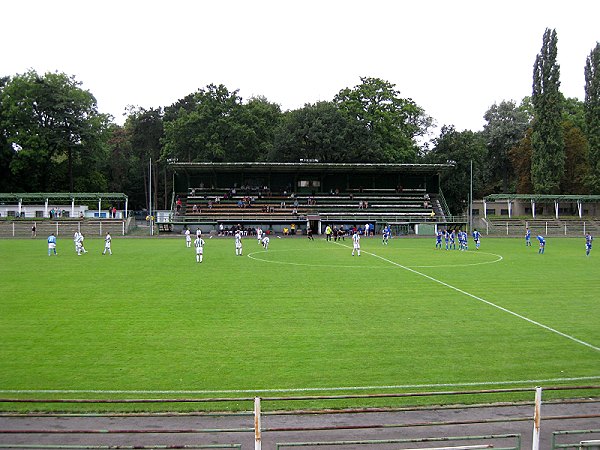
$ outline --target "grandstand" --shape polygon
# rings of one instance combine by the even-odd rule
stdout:
[[[157,220],[160,229],[180,231],[185,227],[198,227],[209,233],[238,226],[251,230],[258,226],[273,232],[281,232],[293,225],[297,233],[305,233],[309,226],[315,233],[321,233],[327,225],[346,227],[368,223],[374,225],[377,232],[386,224],[394,225],[399,232],[410,233],[431,234],[437,225],[464,224],[464,218],[451,218],[440,188],[440,174],[453,166],[448,164],[344,164],[322,163],[184,163],[174,162],[169,165],[174,172],[174,189],[171,213]]]

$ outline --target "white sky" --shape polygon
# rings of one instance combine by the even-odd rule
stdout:
[[[402,97],[410,97],[441,125],[455,125],[457,129],[482,130],[484,114],[489,107],[504,100],[520,100],[531,93],[533,63],[541,48],[545,28],[556,29],[558,36],[558,60],[561,67],[561,90],[566,96],[584,99],[584,67],[586,58],[600,39],[600,2],[595,0],[486,0],[367,0],[307,0],[297,1],[275,0],[161,0],[21,0],[4,2],[1,7],[0,38],[0,76],[23,73],[32,68],[39,72],[58,71],[75,76],[97,99],[100,112],[112,114],[117,123],[124,123],[123,113],[127,104],[147,108],[169,105],[210,83],[225,85],[230,91],[237,90],[244,100],[259,94],[289,110],[321,100],[331,100],[342,89],[360,84],[360,76],[377,77],[395,84]]]

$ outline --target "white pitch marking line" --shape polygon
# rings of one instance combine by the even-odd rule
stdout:
[[[379,270],[383,267],[370,266],[348,265],[316,264],[310,263],[301,263],[285,261],[269,260],[260,258],[253,255],[260,255],[268,252],[262,251],[258,251],[256,252],[252,252],[247,255],[248,258],[258,261],[275,264],[311,267],[325,267],[348,268],[371,269],[375,269]],[[477,252],[477,254],[483,254],[495,256],[497,259],[492,261],[488,261],[473,263],[449,264],[431,265],[421,265],[405,266],[412,268],[439,268],[450,267],[454,268],[493,264],[501,261],[504,258],[500,255],[487,252]],[[281,252],[288,252],[293,250],[279,250],[270,252],[268,253]],[[300,250],[294,250],[296,251],[308,251],[305,249]],[[389,269],[394,269],[393,267],[389,267]],[[471,254],[475,254],[475,252],[471,252]]]
[[[267,253],[259,250],[258,252],[253,252],[248,254],[247,257],[254,260],[268,263],[284,265],[302,266],[309,267],[332,267],[332,265],[322,264],[316,264],[300,263],[285,261],[272,260],[262,259],[253,255],[259,255]],[[340,268],[360,268],[365,269],[372,268],[374,267],[366,266],[344,265],[336,265],[333,267]],[[277,252],[289,252],[284,250],[280,250]],[[277,251],[275,251],[268,253],[273,253]]]
[[[574,377],[524,380],[452,383],[448,383],[401,385],[369,386],[339,387],[290,388],[270,389],[205,390],[76,390],[42,389],[37,390],[29,389],[1,389],[0,393],[5,394],[39,394],[43,393],[48,394],[164,394],[216,394],[249,393],[290,392],[310,392],[319,391],[323,392],[334,391],[382,390],[389,389],[415,389],[449,387],[480,386],[499,386],[504,385],[527,384],[538,385],[542,383],[580,381],[588,381],[599,380],[600,376],[587,376],[585,377]]]
[[[482,298],[470,293],[423,273],[380,256],[370,252],[364,251],[362,252],[387,262],[408,271],[426,278],[434,282],[442,285],[488,305],[498,309],[551,332],[566,338],[597,351],[600,352],[600,348],[550,327],[508,309],[495,304]],[[349,248],[351,247],[336,243],[336,244]]]

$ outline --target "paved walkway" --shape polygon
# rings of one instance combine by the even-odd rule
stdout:
[[[319,442],[438,438],[453,436],[476,436],[507,434],[521,434],[523,449],[531,449],[533,429],[533,405],[518,406],[489,406],[478,408],[446,409],[432,409],[402,412],[376,412],[349,414],[298,414],[262,415],[262,449],[275,449],[278,442]],[[0,448],[20,448],[4,446],[19,444],[37,444],[39,449],[54,445],[125,446],[169,446],[231,444],[241,444],[243,449],[254,449],[253,416],[249,413],[245,415],[218,416],[134,417],[0,417]],[[587,402],[542,405],[542,416],[540,449],[551,449],[552,431],[600,429],[600,399]],[[297,448],[366,449],[382,450],[416,448],[442,448],[446,446],[493,444],[494,448],[515,446],[516,439],[473,440],[471,441],[433,442],[380,444],[312,445]],[[577,442],[587,439],[600,439],[600,432],[593,435],[563,436],[557,443]],[[20,430],[24,433],[6,433],[7,430]]]

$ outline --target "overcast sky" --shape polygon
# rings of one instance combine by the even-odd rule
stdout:
[[[584,99],[584,67],[587,56],[600,39],[600,0],[539,0],[467,1],[453,0],[406,1],[306,0],[300,1],[270,0],[158,1],[150,0],[21,0],[2,3],[0,76],[23,73],[32,68],[39,73],[58,71],[75,76],[97,99],[100,112],[109,113],[121,124],[127,104],[146,108],[166,106],[211,83],[225,85],[230,91],[237,90],[244,100],[261,95],[285,109],[297,109],[308,103],[331,99],[343,88],[359,85],[361,76],[381,78],[394,84],[403,97],[411,98],[441,125],[454,125],[458,129],[482,130],[484,114],[489,107],[504,100],[520,100],[531,93],[533,63],[541,48],[545,28],[556,29],[558,36],[558,61],[561,67],[561,90],[566,96]]]

